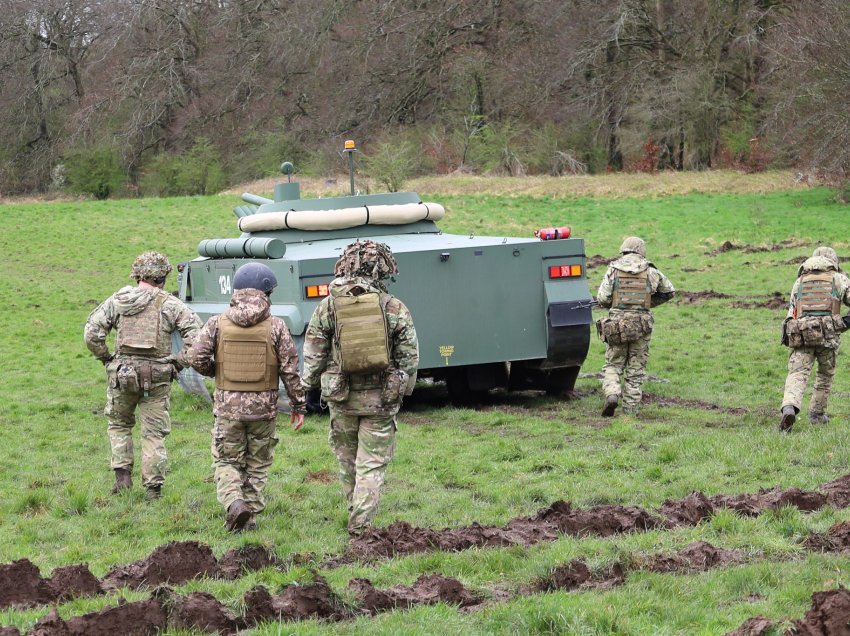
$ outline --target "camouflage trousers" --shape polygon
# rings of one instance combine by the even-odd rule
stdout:
[[[135,413],[137,409],[141,420],[142,468],[142,480],[145,487],[163,485],[165,477],[167,464],[167,455],[164,441],[171,429],[169,410],[171,384],[163,384],[152,387],[147,397],[141,390],[132,391],[113,386],[111,381],[107,388],[107,401],[105,413],[108,419],[108,426],[107,430],[111,446],[111,465],[112,469],[123,468],[132,470],[134,462],[134,452],[132,431],[136,418]]]
[[[349,515],[348,530],[356,534],[369,528],[376,514],[387,467],[393,456],[395,448],[396,421],[394,415],[358,415],[341,412],[331,403],[330,408],[331,426],[328,440],[339,462],[339,475],[344,495],[348,503]]]
[[[268,477],[268,472],[274,457],[274,449],[278,442],[276,435],[276,420],[235,420],[217,417],[212,432],[212,443],[211,448],[218,501],[227,509],[235,501],[241,499],[256,513],[262,512],[266,504],[263,493]]]
[[[792,406],[799,411],[807,383],[811,372],[816,361],[818,367],[809,409],[810,413],[826,414],[827,403],[836,369],[836,359],[837,349],[821,347],[805,347],[792,349],[789,357],[788,368],[788,374],[786,380],[782,406]]]
[[[637,340],[623,345],[606,345],[605,359],[602,384],[603,392],[605,397],[615,395],[621,398],[624,412],[636,412],[641,402],[642,392],[642,385],[646,378],[646,370],[648,362],[651,333]]]

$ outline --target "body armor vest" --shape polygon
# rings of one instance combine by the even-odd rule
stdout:
[[[141,311],[132,315],[122,315],[118,323],[116,338],[116,349],[119,355],[131,355],[155,358],[167,356],[171,351],[171,337],[161,329],[161,307],[168,297],[168,293],[160,290],[148,305]]]
[[[816,274],[812,273],[802,276],[796,306],[797,317],[820,315],[838,314],[840,310],[840,300],[834,295],[833,273]]]
[[[611,308],[627,310],[649,310],[651,305],[651,293],[648,268],[638,273],[632,273],[616,270]]]
[[[390,296],[373,292],[368,292],[356,296],[352,295],[333,297],[333,306],[335,317],[335,342],[339,365],[342,372],[348,374],[366,374],[386,371],[390,365],[390,350],[385,308]]]
[[[238,326],[225,315],[221,315],[215,353],[215,384],[217,389],[232,391],[262,391],[277,390],[279,385],[278,361],[271,336],[272,320],[268,318],[258,324],[247,327]]]

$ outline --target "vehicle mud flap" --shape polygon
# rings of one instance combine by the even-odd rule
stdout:
[[[591,334],[592,312],[589,301],[585,300],[552,303],[548,306],[547,317],[547,352],[546,361],[548,365],[560,367],[567,366],[580,366],[586,358],[589,348]]]

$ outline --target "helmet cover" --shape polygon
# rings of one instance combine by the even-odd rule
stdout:
[[[644,240],[638,237],[633,236],[631,237],[627,237],[623,242],[620,248],[620,254],[635,253],[646,258],[646,249]]]
[[[136,259],[133,264],[131,274],[131,278],[137,281],[144,280],[156,280],[163,279],[172,271],[172,267],[168,260],[163,254],[153,251],[141,253]]]
[[[397,264],[390,249],[386,244],[368,240],[361,241],[357,240],[346,247],[335,265],[334,272],[335,276],[350,277],[355,277],[359,276],[371,278],[379,281],[398,272]]]

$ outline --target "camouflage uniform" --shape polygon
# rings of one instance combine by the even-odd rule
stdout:
[[[610,308],[609,319],[630,321],[638,319],[644,320],[644,334],[631,341],[620,344],[606,343],[605,364],[603,368],[603,393],[606,399],[606,405],[612,404],[616,406],[618,400],[622,398],[624,413],[636,413],[641,402],[643,381],[645,381],[653,321],[649,308],[625,309],[612,306],[619,273],[638,274],[646,272],[647,292],[650,298],[650,306],[654,307],[668,301],[675,292],[673,285],[654,265],[645,258],[645,247],[643,241],[635,236],[625,240],[620,250],[623,255],[609,265],[598,291],[597,300],[601,307]],[[613,415],[613,409],[606,409],[602,414]]]
[[[319,303],[311,319],[305,335],[302,383],[308,390],[322,386],[322,397],[328,402],[330,413],[329,443],[339,461],[339,476],[349,509],[349,532],[356,535],[369,528],[376,514],[386,469],[394,453],[395,446],[396,418],[403,396],[412,393],[419,361],[417,337],[410,313],[400,300],[390,296],[385,308],[385,315],[390,344],[390,366],[385,372],[342,375],[335,337],[336,325],[332,299],[352,293],[387,292],[380,279],[397,271],[389,249],[381,244],[367,241],[350,245],[337,264],[335,272],[338,277],[329,285],[330,295]]]
[[[278,390],[244,391],[217,389],[214,395],[214,424],[211,449],[213,459],[218,500],[227,510],[236,501],[243,500],[255,515],[262,511],[266,504],[263,494],[277,443],[276,425]],[[270,339],[277,361],[277,371],[284,384],[293,413],[305,413],[306,407],[298,373],[298,354],[287,327],[279,317],[271,316]],[[259,324],[270,317],[271,302],[263,291],[249,288],[235,290],[225,315],[235,324],[243,328]],[[216,372],[215,355],[219,337],[221,316],[213,316],[204,325],[186,356],[195,370],[207,376],[214,376]]]
[[[105,413],[108,419],[108,434],[111,445],[111,465],[113,469],[131,471],[134,464],[132,430],[136,419],[134,413],[137,407],[141,421],[142,461],[142,484],[148,489],[161,487],[166,471],[167,456],[164,439],[170,432],[169,406],[171,382],[178,369],[187,366],[184,355],[201,325],[201,321],[182,301],[160,288],[143,282],[137,287],[124,287],[107,299],[89,315],[84,331],[85,343],[94,356],[105,364],[107,377],[107,401]],[[157,330],[155,347],[147,350],[138,350],[126,344],[126,335],[131,325],[147,309]],[[171,268],[164,256],[154,253],[146,253],[139,256],[134,264],[132,277],[139,280],[165,277]],[[171,334],[177,330],[185,341],[184,349],[175,357],[171,350]],[[106,340],[113,328],[117,330],[115,355],[110,354]],[[146,377],[150,384],[145,387]]]
[[[836,355],[840,344],[840,331],[834,331],[827,337],[821,346],[806,346],[792,347],[788,364],[788,370],[781,410],[792,406],[795,414],[799,412],[808,379],[816,361],[818,365],[817,373],[809,409],[809,417],[814,422],[822,422],[829,421],[826,413],[828,399],[835,372]],[[793,286],[786,321],[813,314],[799,310],[802,277],[809,274],[832,273],[832,292],[837,302],[850,306],[850,280],[840,269],[837,256],[832,248],[818,248],[813,256],[806,260],[798,270],[798,277]],[[791,417],[788,429],[793,422]]]

